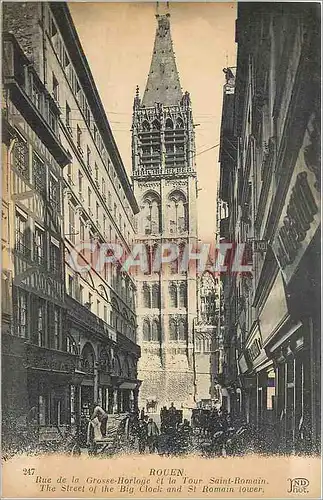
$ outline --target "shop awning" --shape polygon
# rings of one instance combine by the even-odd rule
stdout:
[[[132,390],[137,388],[138,387],[138,383],[136,382],[130,382],[124,381],[126,382],[122,382],[119,386],[119,389],[127,389]]]

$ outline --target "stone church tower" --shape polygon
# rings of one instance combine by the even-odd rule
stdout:
[[[137,240],[146,244],[152,258],[159,243],[175,243],[182,252],[185,244],[197,245],[197,209],[196,205],[197,191],[195,164],[195,150],[194,129],[190,96],[182,91],[176,65],[170,30],[170,14],[162,15],[157,15],[157,28],[151,64],[145,91],[141,99],[137,88],[133,106],[132,148],[133,186],[140,209],[137,221]],[[138,295],[138,339],[142,352],[138,376],[143,382],[140,390],[141,406],[149,405],[158,412],[162,406],[173,402],[178,408],[193,405],[195,396],[194,337],[194,325],[197,309],[196,270],[194,266],[187,272],[180,270],[180,259],[163,267],[161,272],[140,272],[137,277]]]

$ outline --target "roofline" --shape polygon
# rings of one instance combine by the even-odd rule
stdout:
[[[84,52],[81,45],[68,5],[64,2],[50,2],[50,8],[58,22],[61,33],[64,39],[68,44],[68,51],[77,73],[88,101],[94,118],[103,140],[112,159],[118,173],[126,195],[132,209],[135,214],[139,212],[139,207],[133,192],[132,187],[115,140],[92,74]]]

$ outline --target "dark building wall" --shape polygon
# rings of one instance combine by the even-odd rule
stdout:
[[[43,2],[3,2],[3,23],[2,28],[4,32],[10,32],[14,34],[18,42],[25,54],[33,64],[43,82],[44,80],[44,42],[42,29],[43,19]]]

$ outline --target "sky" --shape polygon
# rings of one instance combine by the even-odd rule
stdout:
[[[235,23],[236,17],[236,4],[215,2],[169,2],[169,6],[172,40],[182,89],[189,92],[191,96],[196,135],[196,164],[198,184],[198,231],[200,239],[209,242],[214,240],[216,215],[216,195],[219,176],[219,148],[214,146],[218,145],[221,121],[223,88],[225,82],[224,67],[236,65]],[[131,133],[132,109],[136,86],[139,85],[141,97],[144,91],[150,65],[156,28],[156,3],[144,2],[95,3],[89,2],[70,2],[69,7],[84,51],[87,58],[124,164],[129,176],[131,175]],[[166,5],[160,3],[160,14]]]

